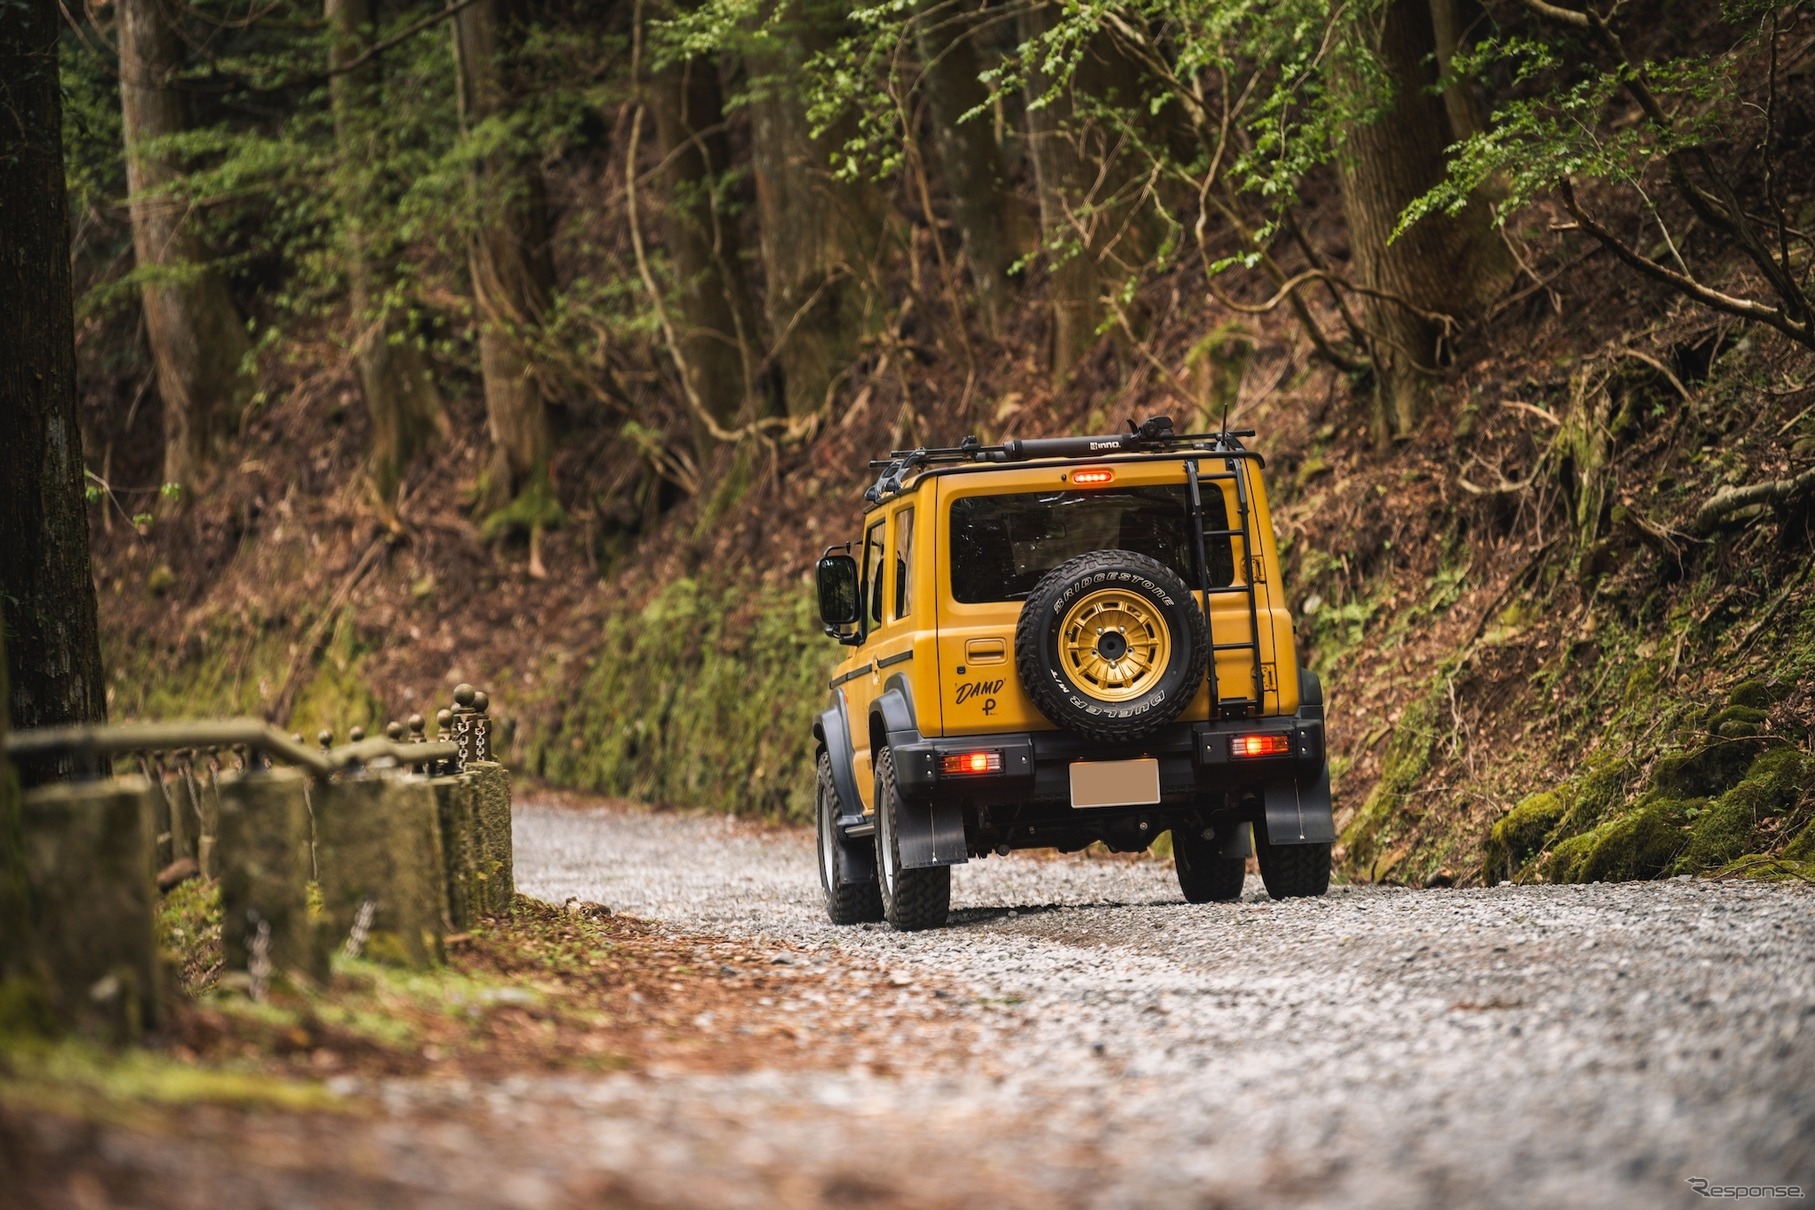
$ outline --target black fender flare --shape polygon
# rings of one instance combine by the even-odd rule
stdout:
[[[901,869],[927,868],[968,863],[968,853],[963,806],[952,797],[935,794],[922,798],[900,797],[896,830]],[[871,704],[872,745],[880,740],[891,748],[921,742],[912,706],[911,692],[904,677],[891,677],[885,691]]]
[[[817,717],[813,726],[813,734],[830,758],[834,784],[844,813],[841,817],[841,827],[855,826],[862,819],[862,800],[858,792],[853,766],[854,750],[849,731],[844,694],[835,688],[831,696],[831,706]]]

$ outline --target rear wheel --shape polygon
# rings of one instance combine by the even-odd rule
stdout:
[[[834,925],[849,925],[883,920],[883,912],[878,882],[873,868],[865,869],[861,849],[838,834],[836,820],[842,812],[829,755],[822,751],[819,756],[816,801],[819,865],[828,918]]]
[[[1174,827],[1172,831],[1172,843],[1176,875],[1185,899],[1190,903],[1226,902],[1238,900],[1245,886],[1246,857],[1227,857],[1220,855],[1221,844],[1216,839],[1206,839],[1199,827]]]
[[[1332,845],[1328,842],[1309,844],[1274,844],[1267,842],[1264,818],[1254,824],[1255,849],[1263,882],[1268,893],[1274,900],[1325,895],[1330,882]]]
[[[944,926],[949,913],[951,876],[950,866],[909,869],[901,869],[898,830],[899,813],[903,805],[897,789],[891,750],[883,746],[875,753],[876,854],[877,878],[884,917],[897,931],[916,931]]]

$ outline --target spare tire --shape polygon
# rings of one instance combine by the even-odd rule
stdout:
[[[1015,653],[1018,675],[1029,696],[1044,715],[1059,726],[1101,743],[1135,740],[1169,723],[1183,711],[1204,680],[1211,646],[1204,614],[1181,577],[1156,559],[1121,549],[1085,554],[1061,564],[1040,581],[1025,603],[1016,631]]]

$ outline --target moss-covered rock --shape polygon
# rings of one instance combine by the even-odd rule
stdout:
[[[1559,791],[1545,791],[1526,797],[1495,824],[1484,847],[1483,873],[1485,881],[1491,885],[1514,876],[1515,871],[1539,852],[1545,840],[1568,810],[1568,800]]]
[[[1815,769],[1815,761],[1798,749],[1785,747],[1769,751],[1755,760],[1742,780],[1717,798],[1695,817],[1690,829],[1688,846],[1676,863],[1676,872],[1693,873],[1718,868],[1758,848],[1760,825],[1795,808]]]
[[[1605,822],[1554,847],[1542,867],[1547,881],[1576,883],[1649,879],[1661,876],[1670,869],[1686,845],[1684,827],[1697,803],[1655,795],[1644,799],[1633,811]]]
[[[1720,736],[1688,748],[1680,748],[1667,752],[1658,759],[1652,770],[1652,785],[1657,792],[1668,797],[1684,799],[1717,796],[1741,779],[1764,745],[1755,732],[1743,737]]]
[[[1769,708],[1777,699],[1779,694],[1760,680],[1746,680],[1736,685],[1729,695],[1729,702],[1734,706],[1745,707],[1763,711]]]
[[[1715,736],[1731,739],[1741,739],[1761,734],[1768,719],[1768,710],[1745,705],[1730,705],[1723,708],[1710,717],[1708,728]]]

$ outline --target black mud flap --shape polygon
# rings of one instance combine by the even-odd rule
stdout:
[[[898,843],[901,869],[915,869],[968,863],[962,807],[954,802],[901,800],[897,803]]]
[[[1265,787],[1264,806],[1266,837],[1269,844],[1280,845],[1331,843],[1335,840],[1329,772],[1326,762],[1315,781],[1301,787],[1295,780],[1270,783]]]

